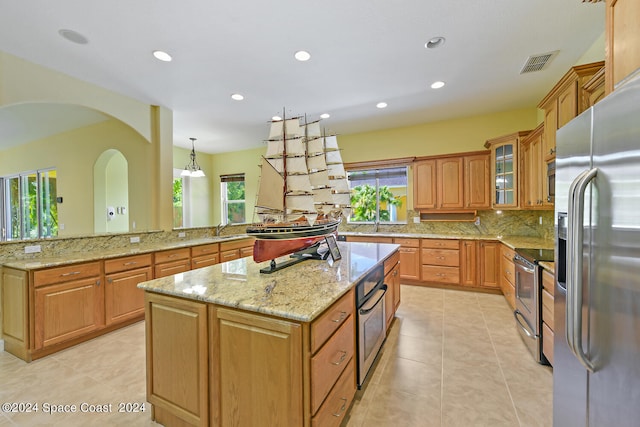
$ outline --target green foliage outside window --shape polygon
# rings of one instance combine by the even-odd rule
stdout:
[[[182,178],[174,178],[173,183],[173,228],[183,227],[183,183]]]
[[[354,221],[376,221],[377,200],[375,187],[368,184],[355,186],[351,198],[352,214],[351,219]],[[390,221],[390,215],[389,206],[401,206],[402,202],[399,197],[397,197],[390,191],[388,186],[380,186],[378,189],[378,195],[380,203],[379,216],[378,221]]]
[[[245,222],[245,181],[232,181],[230,182],[226,182],[227,200],[227,224],[237,224]]]

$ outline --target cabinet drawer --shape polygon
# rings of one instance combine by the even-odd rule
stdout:
[[[355,345],[354,316],[349,316],[344,323],[311,360],[311,405],[312,413],[315,413],[319,408],[327,395],[337,381],[340,375],[353,357],[355,352]]]
[[[219,256],[218,252],[213,254],[192,258],[191,263],[191,268],[194,269],[200,268],[217,264],[219,261]]]
[[[253,246],[248,246],[250,247],[246,247],[240,248],[240,257],[242,258],[250,256],[253,256]]]
[[[351,290],[316,319],[311,324],[311,353],[314,354],[325,342],[345,321],[349,316],[353,314],[355,306],[354,291]]]
[[[554,331],[545,323],[543,323],[542,337],[543,341],[543,353],[548,360],[553,365],[554,341]]]
[[[546,289],[542,289],[542,318],[544,322],[548,324],[551,329],[554,329],[554,298]]]
[[[230,250],[222,251],[220,253],[220,262],[222,263],[240,258],[240,250],[238,249],[234,249]]]
[[[191,257],[196,257],[214,254],[217,254],[219,251],[219,246],[218,242],[213,244],[201,245],[195,246],[191,248]]]
[[[542,270],[542,280],[543,288],[546,289],[553,297],[555,290],[555,280],[554,275],[550,272],[546,270]]]
[[[105,273],[107,274],[121,271],[125,271],[138,268],[149,266],[152,264],[152,254],[144,254],[142,255],[137,255],[106,260],[105,263]]]
[[[515,287],[504,277],[506,276],[501,276],[500,281],[500,287],[502,292],[511,308],[511,309],[515,309]]]
[[[419,239],[411,238],[393,238],[393,243],[395,244],[399,244],[404,247],[411,247],[416,248],[420,247],[420,241]]]
[[[422,239],[421,242],[422,248],[445,249],[459,249],[459,240],[453,239]]]
[[[181,248],[177,249],[155,252],[155,264],[169,262],[178,260],[189,259],[190,257],[190,248]]]
[[[255,239],[240,239],[238,240],[226,241],[220,243],[220,251],[226,251],[235,249],[239,249],[245,247],[253,246],[253,244]]]
[[[460,273],[458,267],[446,267],[423,265],[422,268],[422,275],[421,277],[422,281],[454,284],[458,284],[460,279]]]
[[[101,274],[100,261],[78,264],[68,266],[51,268],[43,270],[34,271],[34,287],[44,286],[55,283],[61,283],[82,278],[98,276]]]
[[[181,260],[159,264],[156,264],[154,270],[154,278],[159,278],[185,272],[191,270],[190,260],[186,259],[187,260]]]
[[[355,359],[353,357],[329,394],[324,403],[313,418],[311,423],[312,427],[337,427],[341,425],[350,406],[356,391],[355,368]]]
[[[442,266],[450,266],[455,267],[459,266],[459,250],[447,249],[424,249],[424,247],[421,251],[421,263],[424,264]]]

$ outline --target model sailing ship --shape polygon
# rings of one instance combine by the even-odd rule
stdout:
[[[252,258],[257,262],[271,260],[309,247],[324,239],[325,236],[336,232],[343,216],[348,217],[350,210],[350,192],[336,137],[324,135],[320,129],[320,121],[300,124],[300,117],[272,121],[266,155],[262,159],[260,184],[256,204],[256,212],[261,222],[253,224],[247,228],[246,233],[256,238]]]

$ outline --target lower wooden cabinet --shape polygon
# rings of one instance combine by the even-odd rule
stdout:
[[[127,257],[105,260],[105,323],[109,325],[136,318],[141,319],[144,315],[144,292],[136,286],[142,282],[153,279],[152,254],[144,254]]]
[[[554,304],[555,282],[554,273],[545,268],[542,272],[542,315],[543,327],[542,331],[543,339],[543,354],[553,366],[553,353],[554,331]]]
[[[479,244],[480,247],[479,254],[480,275],[479,282],[480,287],[494,289],[499,289],[499,276],[500,248],[501,244],[497,242],[485,241],[481,241]]]
[[[477,286],[479,274],[478,273],[478,242],[475,240],[462,240],[460,243],[460,284],[463,286]]]
[[[253,255],[253,247],[254,239],[252,238],[246,239],[236,240],[225,242],[220,243],[220,262],[225,262]]]
[[[414,238],[393,238],[393,243],[402,245],[399,249],[400,263],[400,279],[411,280],[420,280],[420,239]]]
[[[230,426],[339,426],[344,419],[356,392],[355,305],[354,291],[351,290],[311,323],[299,322],[163,295],[146,293],[147,400],[153,405],[153,419],[163,425]]]
[[[190,249],[188,248],[180,248],[178,249],[174,249],[163,251],[159,251],[155,253],[154,266],[154,278],[160,278],[191,270]]]
[[[515,254],[514,250],[503,244],[500,246],[500,275],[499,282],[500,288],[507,301],[512,309],[515,310],[515,265],[513,259]]]
[[[460,284],[460,241],[454,239],[450,240],[444,239],[421,239],[421,280],[427,282],[450,284]]]
[[[385,304],[386,326],[387,332],[395,316],[396,311],[400,303],[400,278],[401,254],[397,253],[384,262],[384,273],[385,271],[384,283],[387,284],[387,290],[385,294]]]

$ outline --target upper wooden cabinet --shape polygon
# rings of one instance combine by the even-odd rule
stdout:
[[[514,208],[519,208],[519,153],[520,141],[530,133],[530,131],[521,131],[485,141],[485,147],[491,149],[491,176],[490,180],[493,188],[491,196],[492,207],[497,209]]]
[[[544,160],[548,161],[555,158],[556,145],[556,130],[563,126],[583,111],[588,101],[584,100],[589,98],[589,93],[583,89],[583,86],[599,71],[604,67],[604,61],[575,66],[570,69],[558,82],[546,96],[539,102],[538,107],[544,110],[544,121],[543,152]]]
[[[606,0],[606,43],[605,53],[606,67],[606,93],[612,92],[617,84],[640,67],[640,27],[638,23],[640,12],[640,3],[633,0]]]
[[[489,204],[488,188],[489,170],[488,166],[489,158],[489,152],[473,152],[459,154],[418,159],[414,164],[414,208],[421,210],[454,210],[488,208]]]
[[[538,127],[531,132],[528,136],[522,139],[521,144],[520,157],[521,171],[520,175],[522,179],[521,192],[521,207],[528,209],[552,209],[553,205],[548,198],[546,182],[547,163],[543,159],[543,133],[544,125],[541,123]]]

